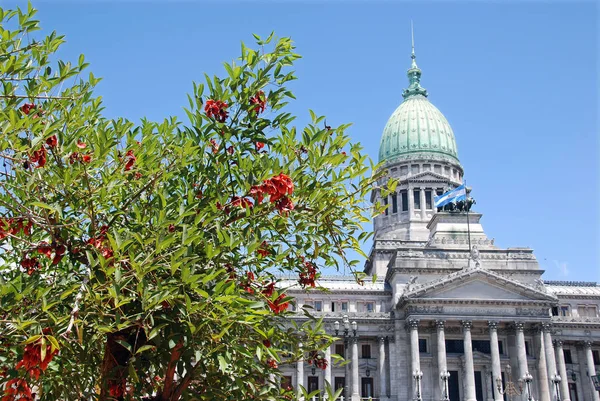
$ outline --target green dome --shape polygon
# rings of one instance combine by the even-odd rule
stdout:
[[[457,163],[459,162],[454,134],[446,118],[427,98],[427,91],[420,86],[421,71],[417,66],[413,51],[412,58],[412,64],[407,73],[410,85],[403,92],[404,100],[390,117],[383,131],[379,153],[379,161],[391,162],[397,160],[431,159],[444,160]]]

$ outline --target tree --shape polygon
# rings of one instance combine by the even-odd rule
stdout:
[[[290,38],[257,40],[260,51],[243,46],[238,64],[225,64],[226,78],[206,77],[206,84],[193,84],[185,125],[172,117],[160,122],[142,120],[139,125],[121,118],[110,120],[102,116],[102,102],[92,92],[99,79],[90,73],[83,79],[87,64],[82,54],[76,64],[50,61],[64,39],[55,33],[36,41],[35,11],[30,5],[27,10],[0,10],[0,82],[0,154],[4,163],[0,178],[0,385],[4,385],[2,401],[32,399],[31,391],[44,401],[84,399],[211,400],[274,399],[293,396],[277,385],[277,366],[307,357],[323,368],[319,351],[332,341],[315,318],[295,328],[286,318],[291,300],[277,283],[277,273],[296,274],[301,286],[312,289],[322,267],[355,267],[346,255],[349,250],[360,252],[360,242],[369,236],[360,229],[371,213],[380,213],[382,208],[368,209],[363,202],[378,176],[368,176],[367,159],[345,133],[347,125],[331,128],[312,112],[312,123],[299,131],[292,124],[294,116],[284,110],[288,100],[295,98],[285,85],[295,78],[291,67],[297,58]]]

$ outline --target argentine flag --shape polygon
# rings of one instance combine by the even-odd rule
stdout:
[[[457,187],[439,196],[434,196],[434,201],[435,207],[439,208],[445,206],[446,204],[463,200],[466,200],[466,188],[464,184]]]

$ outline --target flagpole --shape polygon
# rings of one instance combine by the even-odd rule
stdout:
[[[465,205],[467,221],[468,234],[469,258],[470,260],[471,258],[471,245],[470,230],[469,213],[468,200],[469,198],[467,190],[467,184],[465,179],[464,181],[466,198],[465,196]]]

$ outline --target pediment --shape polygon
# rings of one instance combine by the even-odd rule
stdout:
[[[411,176],[410,180],[411,182],[418,181],[423,181],[444,182],[449,182],[448,178],[438,173],[436,173],[432,171],[425,171],[419,173],[412,176]]]
[[[509,279],[491,271],[481,268],[468,268],[433,281],[424,283],[411,289],[404,294],[404,298],[415,299],[457,300],[510,302],[545,301],[556,301],[557,299],[553,294],[547,293],[541,289]]]

